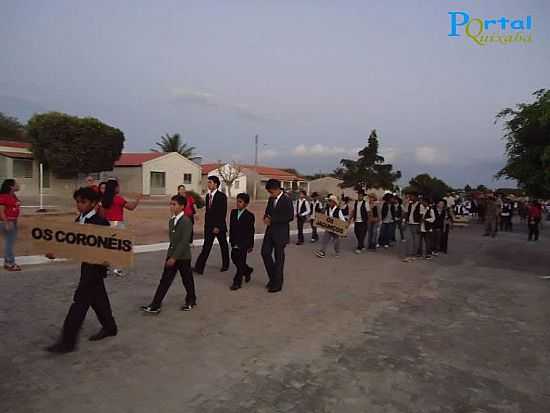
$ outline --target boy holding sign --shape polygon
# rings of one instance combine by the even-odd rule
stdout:
[[[45,349],[53,353],[67,353],[75,350],[78,336],[89,307],[93,308],[102,327],[98,333],[90,337],[90,341],[98,341],[110,336],[117,336],[117,326],[113,317],[109,300],[104,283],[107,272],[107,263],[103,265],[81,262],[81,277],[71,306],[65,320],[60,339],[54,344]],[[96,213],[100,195],[93,188],[79,188],[74,194],[77,209],[80,214],[75,223],[109,226],[109,222]],[[51,259],[55,258],[54,254],[49,253],[45,256]]]
[[[335,253],[336,257],[339,257],[340,249],[340,237],[338,234],[325,230],[321,243],[321,249],[314,253],[320,258],[324,258],[326,255],[326,250],[330,241],[333,241]],[[338,206],[338,198],[334,195],[329,196],[329,204],[326,210],[326,215],[330,218],[340,220],[345,222],[346,220],[342,211]]]

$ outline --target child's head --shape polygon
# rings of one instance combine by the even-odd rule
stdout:
[[[267,191],[270,195],[272,197],[276,197],[280,194],[282,190],[281,187],[281,183],[279,180],[275,179],[269,179],[266,183],[265,187]]]
[[[300,190],[299,195],[300,199],[303,199],[307,197],[307,192],[304,190]]]
[[[245,209],[248,205],[250,201],[250,198],[248,194],[246,193],[239,193],[237,196],[236,203],[237,201],[237,208],[240,210]]]
[[[178,195],[185,196],[186,196],[186,189],[185,185],[179,185],[177,189],[177,191]]]
[[[176,195],[171,198],[170,204],[170,208],[171,212],[173,215],[177,215],[182,212],[185,208],[187,202],[186,197],[185,197],[181,195]]]
[[[86,214],[96,207],[96,206],[99,201],[100,196],[93,188],[89,187],[82,187],[74,192],[73,197],[76,203],[77,210],[82,214]]]
[[[364,199],[365,193],[363,190],[359,190],[357,193],[358,200],[361,201]]]
[[[219,178],[217,176],[213,175],[208,177],[207,186],[207,188],[211,191],[218,189],[221,183]]]
[[[338,202],[338,198],[334,195],[331,195],[328,199],[331,208],[337,206]]]
[[[105,193],[107,184],[105,183],[107,182],[101,182],[99,185],[99,191],[100,195],[103,195]]]

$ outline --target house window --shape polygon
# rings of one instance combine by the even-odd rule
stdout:
[[[165,184],[166,186],[166,176],[165,172],[151,172],[150,176],[151,188],[150,186],[151,195],[164,195],[166,192]]]
[[[189,174],[185,173],[184,176],[183,183],[186,184],[192,184],[192,174]]]
[[[235,180],[237,181],[234,181],[234,188],[237,190],[241,189],[240,188],[240,184],[239,180]]]
[[[25,159],[13,159],[13,164],[14,178],[33,178],[33,161]]]

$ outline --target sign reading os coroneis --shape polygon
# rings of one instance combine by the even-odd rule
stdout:
[[[485,19],[486,18],[472,18],[468,12],[462,11],[449,11],[450,27],[449,37],[461,37],[463,34],[474,43],[479,46],[483,46],[496,43],[506,45],[514,43],[531,43],[532,39],[533,17],[529,16],[514,19],[505,17]]]

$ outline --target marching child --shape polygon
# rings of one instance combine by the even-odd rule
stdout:
[[[255,225],[255,218],[254,214],[248,211],[247,207],[250,201],[249,195],[245,193],[241,193],[237,195],[237,209],[232,209],[230,217],[230,230],[229,241],[232,248],[231,255],[232,260],[236,267],[237,271],[235,275],[230,289],[234,291],[240,289],[242,285],[242,280],[244,276],[246,283],[250,282],[253,269],[247,265],[247,254],[252,252],[254,245]]]
[[[326,255],[326,250],[330,242],[333,241],[335,253],[336,257],[339,257],[340,249],[340,236],[334,233],[325,230],[321,243],[321,248],[314,253],[320,258],[324,258]],[[329,204],[326,210],[326,215],[331,218],[338,219],[345,222],[346,220],[342,211],[338,206],[338,198],[334,195],[329,196]]]
[[[196,306],[196,300],[194,280],[191,265],[191,249],[190,242],[192,230],[192,223],[189,217],[185,216],[186,198],[181,195],[176,195],[171,198],[170,205],[172,217],[169,221],[169,235],[170,243],[168,249],[163,272],[158,286],[152,301],[150,305],[140,307],[145,313],[156,314],[160,313],[162,302],[179,270],[183,284],[186,291],[186,296],[185,303],[181,308],[182,311],[189,311]]]
[[[433,227],[436,217],[433,209],[432,202],[425,198],[423,198],[421,202],[422,207],[424,208],[421,216],[420,231],[419,244],[417,254],[418,257],[422,257],[423,247],[425,252],[424,258],[428,260],[432,258],[433,234]]]
[[[65,320],[60,339],[54,344],[45,349],[53,353],[67,353],[76,350],[77,338],[89,308],[93,308],[102,327],[98,333],[90,337],[90,341],[98,341],[108,337],[117,335],[117,326],[113,317],[109,299],[103,282],[107,274],[107,265],[101,265],[82,262],[80,280],[74,296],[73,301]],[[79,188],[73,195],[79,215],[75,222],[86,224],[109,226],[109,222],[98,214],[96,209],[100,196],[98,192],[91,188]],[[56,257],[49,252],[46,256],[52,260]]]
[[[321,201],[317,192],[313,192],[311,195],[312,200],[311,203],[311,207],[312,213],[310,219],[310,223],[312,230],[312,235],[311,242],[313,243],[318,242],[319,238],[317,230],[317,226],[315,224],[315,214],[323,212],[323,206]]]

